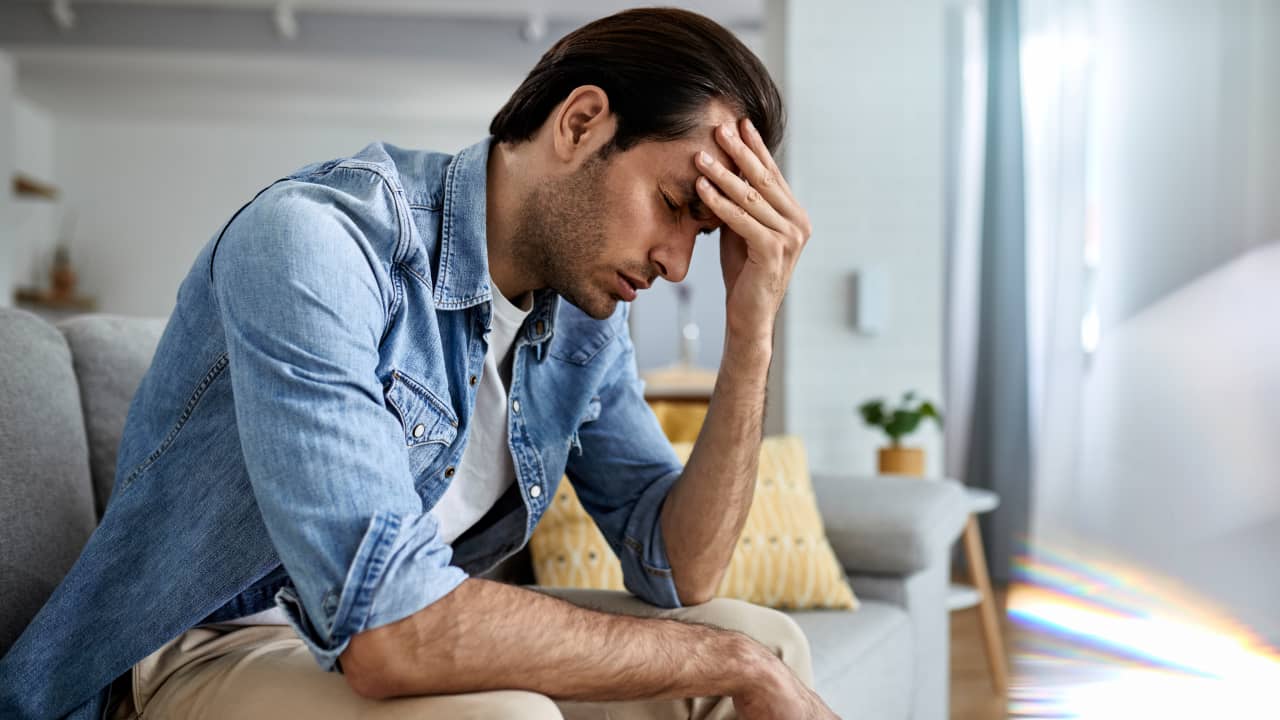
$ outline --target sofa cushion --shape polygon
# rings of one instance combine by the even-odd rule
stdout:
[[[915,674],[913,659],[912,627],[905,611],[892,605],[863,599],[858,611],[819,610],[795,611],[788,613],[800,626],[809,640],[815,676],[815,688],[836,714],[846,718],[865,717],[880,720],[904,720],[910,716]]]
[[[96,524],[84,427],[69,347],[55,328],[26,311],[0,308],[0,656],[9,648],[73,564]]]
[[[863,573],[909,575],[946,560],[968,517],[969,508],[962,486],[954,480],[916,478],[897,476],[827,476],[814,474],[813,482],[830,544],[846,569]]]
[[[163,319],[143,319],[91,314],[67,320],[58,325],[72,351],[72,359],[78,382],[89,447],[89,455],[97,517],[101,517],[110,495],[115,476],[117,453],[129,407],[143,376],[149,367],[165,323]]]
[[[833,608],[853,609],[858,605],[843,571],[826,538],[810,481],[803,443],[797,436],[772,436],[762,441],[754,496],[742,532],[715,595],[782,609]],[[621,565],[565,477],[550,507],[530,540],[536,580],[544,586],[624,590]],[[686,463],[693,449],[692,443],[674,443],[675,454]]]

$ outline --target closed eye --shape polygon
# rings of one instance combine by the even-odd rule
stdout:
[[[705,220],[711,218],[705,218],[705,209],[701,203],[696,200],[692,200],[687,203],[691,209],[691,214],[695,220]],[[679,214],[682,209],[684,204],[676,201],[664,191],[660,191],[661,196],[668,209],[674,213]],[[701,228],[698,232],[699,235],[711,235],[717,231],[719,226]]]

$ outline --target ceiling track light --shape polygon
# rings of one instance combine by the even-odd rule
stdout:
[[[51,0],[49,7],[49,12],[50,16],[60,31],[67,32],[74,28],[76,21],[76,15],[71,5],[70,0]]]
[[[299,31],[298,21],[294,9],[293,4],[289,2],[280,2],[275,7],[273,15],[274,23],[277,33],[281,38],[291,40],[297,38]]]
[[[547,19],[544,13],[532,13],[522,25],[520,31],[520,36],[526,43],[537,43],[542,41],[545,37],[547,33]]]

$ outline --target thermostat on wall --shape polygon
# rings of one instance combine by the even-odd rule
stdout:
[[[859,333],[870,335],[880,334],[887,329],[889,311],[888,304],[888,274],[883,268],[869,267],[855,271],[850,277],[850,314],[853,327]]]

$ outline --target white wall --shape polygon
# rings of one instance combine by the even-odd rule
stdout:
[[[1101,345],[1082,382],[1079,472],[1074,485],[1040,490],[1071,501],[1044,510],[1043,527],[1066,526],[1085,536],[1109,539],[1115,548],[1154,556],[1162,545],[1168,517],[1179,517],[1180,532],[1188,542],[1247,525],[1280,511],[1280,494],[1274,490],[1280,459],[1260,437],[1275,426],[1270,409],[1279,401],[1273,312],[1280,262],[1274,242],[1280,236],[1280,50],[1280,5],[1269,2],[1119,0],[1095,5],[1097,102],[1094,133],[1101,256],[1098,303],[1103,322]]]
[[[1258,241],[1280,240],[1280,202],[1275,201],[1280,190],[1280,119],[1280,4],[1270,0],[1251,0],[1247,24],[1248,70],[1247,115],[1249,119],[1248,144],[1248,205],[1251,224],[1247,229],[1248,235]]]
[[[52,258],[62,227],[62,220],[66,207],[61,198],[52,200],[41,197],[15,196],[13,208],[13,240],[10,278],[15,287],[47,287]],[[55,156],[54,122],[52,114],[18,94],[14,101],[15,170],[40,182],[58,186]]]
[[[15,71],[12,58],[0,50],[0,183],[4,183],[0,190],[0,308],[12,305],[13,267],[15,254],[13,245],[15,236],[13,214],[15,210],[11,187],[11,177],[14,171],[16,134],[15,127]]]
[[[1280,194],[1280,5],[1269,0],[1212,1],[1110,0],[1095,4],[1094,76],[1097,88],[1090,154],[1095,156],[1095,223],[1099,242],[1098,301],[1103,323],[1100,345],[1082,372],[1078,428],[1064,462],[1071,467],[1037,488],[1036,543],[1110,557],[1164,575],[1222,604],[1272,643],[1280,642],[1275,606],[1280,599],[1280,573],[1272,560],[1280,528],[1280,453],[1275,430],[1280,421],[1280,338],[1274,314],[1280,303],[1280,241]]]
[[[1280,50],[1280,5],[1264,0],[1221,2],[1214,0],[1110,0],[1095,4],[1097,36],[1096,70],[1098,119],[1094,141],[1100,183],[1098,217],[1103,254],[1099,293],[1104,332],[1207,270],[1280,235],[1280,169]]]
[[[103,312],[158,316],[170,312],[178,285],[199,248],[262,186],[306,163],[349,154],[377,139],[404,146],[453,152],[484,137],[490,119],[529,69],[523,64],[408,62],[335,57],[302,59],[264,56],[117,50],[85,52],[26,50],[19,54],[19,79],[32,127],[39,127],[48,107],[56,149],[51,172],[65,193],[58,210],[76,216],[70,253],[84,293],[96,297]],[[693,289],[693,317],[702,330],[698,358],[701,366],[718,367],[723,341],[723,290],[716,237],[700,238],[687,282]],[[676,361],[678,351],[675,289],[661,282],[639,299],[632,314],[639,366],[652,368]],[[30,242],[16,254],[26,283],[44,281],[53,244]],[[54,235],[61,216],[51,216]]]
[[[785,359],[782,375],[785,428],[804,437],[814,472],[874,473],[876,448],[884,444],[882,438],[863,427],[853,408],[871,396],[897,396],[910,388],[940,401],[942,372],[943,150],[943,0],[893,3],[870,0],[796,0],[786,5],[783,67],[790,120],[786,170],[793,188],[809,211],[815,230],[793,277],[780,336]],[[848,283],[852,271],[873,266],[884,269],[889,281],[890,323],[880,336],[856,335],[849,322]],[[930,426],[910,440],[928,449],[930,473],[941,472],[941,435]]]
[[[489,117],[519,78],[515,71],[438,67],[383,61],[127,51],[24,51],[17,54],[23,121],[30,142],[22,154],[30,173],[58,183],[63,193],[54,216],[40,218],[50,205],[26,207],[27,225],[51,224],[54,235],[63,234],[62,213],[75,216],[68,242],[82,293],[96,298],[101,312],[162,317],[171,311],[178,287],[200,247],[259,189],[306,163],[352,154],[374,140],[452,152],[482,137]],[[47,272],[49,250],[32,231],[16,259],[25,283],[40,283]],[[46,136],[52,137],[53,152],[39,149]]]
[[[373,140],[454,151],[477,136],[474,129],[370,121],[367,127],[328,126],[318,123],[301,126],[290,122],[269,122],[260,124],[203,122],[195,119],[148,121],[129,119],[63,117],[58,119],[58,169],[68,204],[75,208],[79,218],[72,253],[85,293],[97,296],[101,311],[134,315],[167,315],[173,307],[178,286],[200,248],[261,188],[306,163],[351,154]]]
[[[1154,303],[1130,319],[1100,347],[1088,380],[1080,477],[1070,509],[1077,533],[1115,549],[1152,560],[1280,515],[1280,447],[1274,440],[1280,423],[1280,333],[1275,330],[1274,311],[1280,303],[1280,243],[1270,243],[1247,252]],[[1177,535],[1170,536],[1170,519],[1176,519]]]

